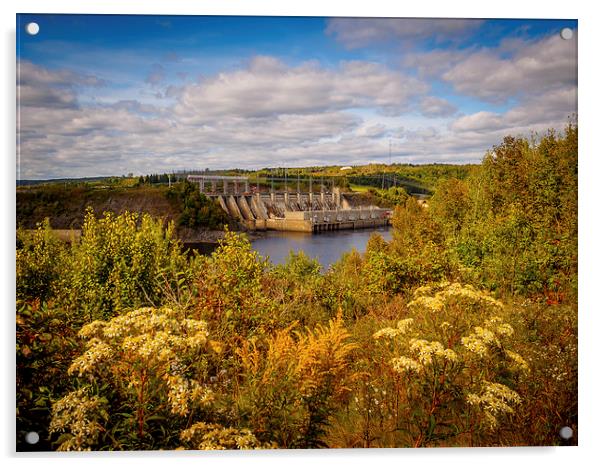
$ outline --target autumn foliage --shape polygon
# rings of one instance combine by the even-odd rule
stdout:
[[[186,255],[169,227],[148,216],[87,213],[81,238],[69,246],[58,240],[47,222],[33,233],[17,231],[17,449],[27,449],[23,434],[33,430],[41,433],[40,448],[61,450],[204,449],[560,445],[559,429],[565,425],[577,429],[577,128],[570,124],[563,134],[549,133],[536,140],[508,138],[489,152],[482,163],[465,177],[440,180],[426,208],[407,195],[396,195],[392,242],[374,235],[363,254],[352,250],[324,273],[314,259],[293,252],[284,265],[275,266],[255,252],[246,236],[228,232],[212,256]]]

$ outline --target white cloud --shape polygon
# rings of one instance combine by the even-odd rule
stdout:
[[[350,48],[360,47],[375,43],[394,41],[409,41],[416,43],[423,39],[432,38],[439,42],[447,40],[459,41],[468,33],[473,32],[481,26],[483,21],[475,19],[449,19],[409,18],[335,18],[330,20],[326,32],[334,35],[338,41]]]
[[[101,87],[108,83],[104,80],[92,75],[87,75],[64,69],[53,70],[36,65],[28,61],[21,60],[17,67],[17,94],[20,106],[25,107],[52,108],[75,108],[77,104],[77,89],[83,87]]]
[[[403,66],[411,69],[415,69],[420,77],[424,79],[428,79],[435,78],[440,79],[443,74],[459,63],[466,59],[469,55],[475,51],[473,48],[459,50],[451,49],[436,49],[426,52],[411,52],[404,55],[402,61]]]
[[[133,92],[105,85],[100,99],[78,99],[84,88],[87,96],[96,94],[106,82],[95,76],[79,74],[69,70],[53,70],[22,61],[20,65],[20,135],[21,177],[37,178],[161,172],[178,169],[343,164],[359,164],[388,159],[389,137],[392,141],[394,162],[478,162],[487,150],[511,133],[529,136],[531,132],[563,127],[567,117],[576,111],[576,50],[553,36],[534,42],[508,41],[496,49],[469,49],[407,54],[403,65],[412,69],[406,73],[380,64],[363,61],[342,62],[329,69],[313,62],[292,66],[272,57],[256,57],[241,68],[209,76],[197,82],[183,81],[178,85],[158,79],[152,88],[141,81]],[[462,106],[462,94],[493,102],[513,102],[507,109],[488,105],[488,111],[467,112]],[[443,87],[455,89],[459,110],[446,99],[429,94],[432,79],[443,81]],[[432,29],[438,23],[425,23],[422,34],[427,37],[427,25]],[[398,37],[411,32],[396,31]],[[149,97],[151,91],[162,98]]]
[[[96,76],[78,73],[71,70],[63,69],[54,70],[33,64],[30,61],[22,60],[18,62],[17,73],[18,80],[21,85],[34,85],[67,87],[82,86],[86,86],[99,87],[107,84],[106,80],[100,78]]]
[[[461,117],[452,123],[450,126],[453,131],[463,132],[467,131],[482,132],[495,130],[500,128],[503,122],[503,117],[502,115],[487,111],[481,111]]]
[[[313,63],[306,63],[296,67],[289,67],[272,57],[255,57],[246,69],[221,74],[183,88],[175,112],[179,118],[190,123],[201,123],[225,116],[258,117],[281,114],[297,114],[338,110],[361,107],[376,107],[387,113],[399,114],[408,110],[414,97],[424,94],[430,89],[427,83],[375,63],[354,61],[342,63],[336,70],[324,69]]]
[[[542,95],[529,97],[522,103],[504,113],[498,113],[482,111],[460,117],[450,125],[451,130],[460,133],[468,132],[483,133],[498,133],[502,131],[510,133],[522,133],[527,136],[529,131],[541,130],[541,128],[562,126],[568,117],[575,113],[577,109],[577,90],[574,86],[569,88],[553,90]]]
[[[564,40],[557,34],[532,43],[523,43],[523,47],[519,47],[514,42],[515,54],[507,58],[501,57],[497,51],[487,49],[470,54],[442,74],[442,79],[452,84],[457,92],[493,102],[503,102],[510,98],[544,92],[577,84],[577,44],[576,37],[572,40]]]
[[[385,136],[389,132],[386,126],[382,124],[376,123],[378,124],[373,124],[363,125],[356,130],[355,134],[359,136],[364,136],[372,138],[377,138]]]
[[[445,117],[450,116],[456,113],[457,109],[454,105],[447,101],[447,100],[432,96],[428,96],[423,98],[420,104],[420,109],[422,114],[428,117]]]
[[[54,108],[74,108],[77,104],[76,94],[71,89],[55,89],[48,87],[39,87],[27,84],[25,84],[18,87],[18,92],[17,96],[19,105],[23,107]]]
[[[405,133],[405,137],[407,141],[430,142],[436,139],[440,139],[441,135],[441,131],[433,126],[423,127],[415,130],[407,130]]]

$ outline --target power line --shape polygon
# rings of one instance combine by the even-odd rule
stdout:
[[[389,165],[391,165],[391,140],[389,137]]]

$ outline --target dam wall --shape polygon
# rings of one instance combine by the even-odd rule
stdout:
[[[389,224],[391,210],[369,205],[363,205],[355,199],[349,198],[335,186],[329,194],[323,190],[319,192],[293,192],[289,191],[277,192],[255,192],[249,191],[250,186],[247,177],[190,175],[188,180],[199,183],[199,190],[205,195],[216,200],[224,211],[251,230],[272,230],[314,233],[344,229],[368,228],[381,226]],[[221,185],[221,194],[217,191]],[[209,186],[209,192],[205,191]]]
[[[337,206],[334,199],[310,193],[292,194],[288,193],[272,194],[257,194],[248,195],[230,195],[225,198],[221,195],[215,196],[217,201],[224,211],[242,223],[251,230],[267,230],[290,231],[314,233],[344,229],[372,228],[389,224],[391,210],[379,208],[374,206],[362,206],[350,208],[342,196],[342,206]]]

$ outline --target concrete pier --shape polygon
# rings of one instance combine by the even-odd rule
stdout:
[[[389,221],[390,210],[377,208],[373,210],[350,209],[352,210],[307,211],[285,212],[284,218],[280,218],[268,219],[266,223],[268,229],[284,231],[292,231],[313,233],[349,229],[355,229],[375,227],[388,225]]]

